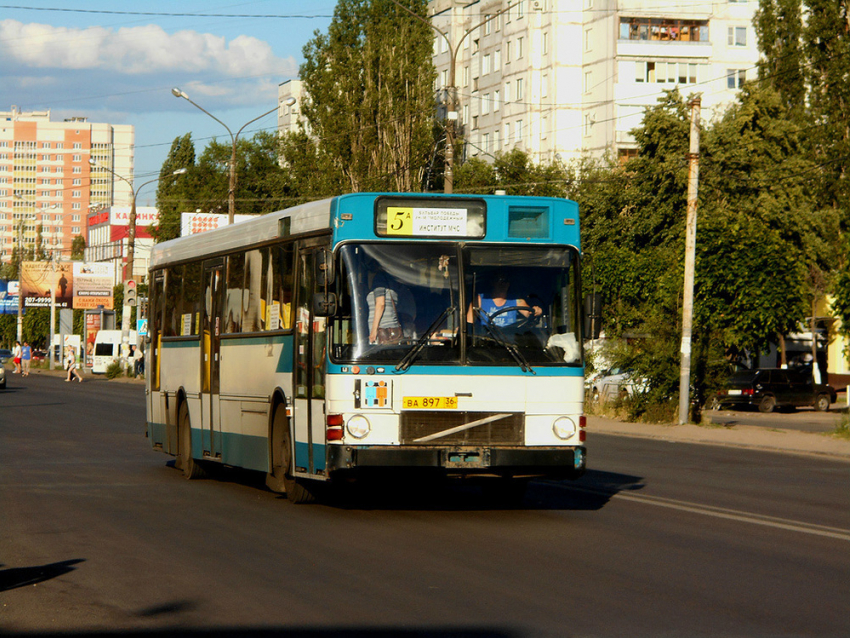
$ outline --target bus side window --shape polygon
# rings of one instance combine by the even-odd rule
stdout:
[[[168,337],[179,336],[181,327],[180,320],[181,307],[183,276],[184,267],[181,265],[168,268],[165,289],[165,296],[164,323],[162,333],[164,337]]]
[[[224,318],[224,333],[229,334],[241,332],[241,324],[243,301],[244,296],[247,291],[244,289],[245,277],[245,255],[241,253],[227,257],[227,268],[226,296]]]
[[[203,270],[201,262],[194,262],[186,265],[183,280],[183,287],[181,317],[181,331],[185,325],[187,335],[198,335],[200,331],[200,319],[203,285],[202,276]]]
[[[294,244],[290,243],[272,248],[271,264],[271,295],[268,302],[267,314],[270,318],[268,330],[282,329],[289,330],[292,325],[292,310],[291,306],[293,283],[293,272]],[[275,325],[275,315],[277,315],[277,325]]]
[[[242,332],[257,332],[263,330],[263,319],[264,315],[262,307],[263,253],[267,254],[267,249],[248,251],[245,256],[245,279],[243,297]]]

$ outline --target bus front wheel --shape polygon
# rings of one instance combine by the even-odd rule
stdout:
[[[272,425],[271,442],[271,471],[267,476],[266,485],[273,491],[286,493],[287,498],[290,502],[298,504],[309,503],[315,501],[315,495],[297,479],[292,474],[294,464],[289,423],[285,405],[279,404],[275,410]]]
[[[180,404],[178,419],[179,429],[179,442],[180,466],[183,472],[183,476],[189,480],[201,478],[204,474],[202,469],[198,462],[193,458],[192,449],[190,417],[187,404],[185,401]]]

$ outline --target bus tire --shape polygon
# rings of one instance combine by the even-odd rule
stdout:
[[[273,491],[285,493],[289,501],[296,504],[310,503],[315,501],[315,494],[291,474],[294,463],[292,450],[289,419],[286,414],[286,408],[284,404],[279,404],[275,409],[273,419],[270,445],[271,449],[271,471],[267,476],[266,485]]]
[[[191,434],[191,425],[187,402],[183,401],[180,405],[178,414],[180,467],[182,470],[184,478],[190,480],[201,478],[204,474],[203,470],[199,464],[193,457],[192,453]]]

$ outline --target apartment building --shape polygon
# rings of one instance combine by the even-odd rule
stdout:
[[[90,123],[86,117],[75,117],[59,121],[51,121],[50,111],[23,111],[12,105],[11,111],[0,111],[0,261],[10,262],[13,248],[22,239],[25,249],[39,243],[49,253],[69,258],[73,237],[86,234],[86,220],[90,207],[132,203],[132,183],[134,166],[134,127],[130,125],[113,125],[102,123]]]
[[[711,118],[726,109],[746,79],[755,79],[758,50],[752,20],[758,0],[693,0],[672,3],[659,0],[520,0],[499,16],[511,3],[507,0],[481,0],[463,3],[458,0],[430,0],[431,23],[449,36],[448,41],[435,33],[433,58],[437,73],[437,89],[445,105],[452,81],[452,64],[457,95],[457,116],[467,144],[465,154],[491,160],[496,153],[518,148],[529,153],[536,161],[568,160],[584,156],[599,157],[609,152],[624,159],[637,151],[631,130],[640,124],[645,109],[656,104],[663,91],[677,87],[683,95],[702,94],[703,118]]]

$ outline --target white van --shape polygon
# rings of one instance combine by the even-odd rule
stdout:
[[[105,374],[107,368],[115,361],[119,359],[121,354],[122,334],[122,330],[99,330],[96,336],[94,344],[92,373],[97,374]],[[138,346],[137,331],[131,330],[129,337],[129,344]]]

